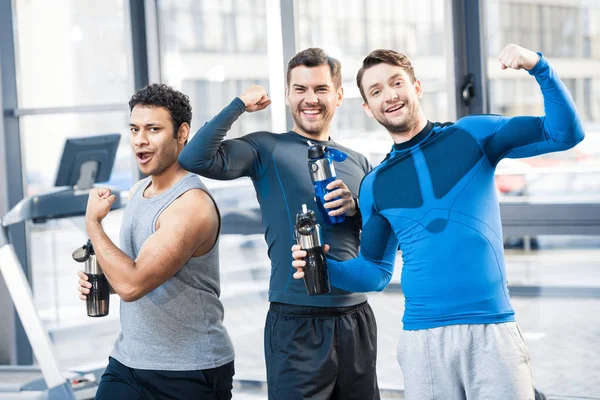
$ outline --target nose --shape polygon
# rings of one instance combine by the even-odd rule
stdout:
[[[305,98],[304,102],[312,104],[318,102],[318,99],[316,95],[315,91],[311,90],[307,90]]]
[[[144,146],[148,144],[148,138],[146,133],[144,129],[140,129],[134,136],[133,134],[132,141],[133,143],[135,148],[143,147]]]
[[[398,99],[398,95],[396,91],[392,88],[388,86],[384,88],[384,97],[386,102],[393,102],[397,100]]]

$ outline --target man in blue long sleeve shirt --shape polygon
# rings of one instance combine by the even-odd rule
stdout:
[[[332,209],[330,215],[346,214],[345,222],[328,226],[317,211],[323,235],[335,248],[329,257],[342,261],[358,256],[360,224],[360,214],[356,214],[356,199],[361,180],[371,168],[365,156],[336,144],[329,136],[331,121],[343,98],[341,64],[318,48],[303,50],[289,61],[287,73],[286,101],[294,120],[294,128],[287,133],[255,132],[236,139],[223,140],[234,122],[244,113],[262,110],[271,103],[263,87],[253,86],[201,128],[182,152],[178,160],[183,168],[209,178],[226,180],[248,175],[252,179],[260,205],[271,264],[269,295],[270,306],[265,326],[265,353],[269,399],[293,400],[310,398],[316,400],[379,400],[376,370],[377,333],[374,316],[364,293],[353,293],[333,286],[329,294],[309,296],[302,282],[292,279],[290,246],[294,243],[293,234],[296,214],[304,203],[315,211],[314,191],[308,168],[308,140],[341,150],[349,155],[346,160],[335,165],[338,180],[329,184],[326,207]]]
[[[496,115],[478,115],[465,117],[452,124],[431,123],[427,120],[420,107],[422,88],[407,57],[390,50],[377,50],[366,56],[356,81],[363,96],[365,111],[387,129],[395,143],[388,157],[362,180],[360,193],[363,233],[359,258],[343,262],[329,260],[331,282],[338,287],[354,291],[383,290],[392,277],[396,250],[399,244],[403,254],[402,285],[405,297],[402,337],[398,346],[398,359],[404,373],[406,399],[533,399],[534,394],[527,347],[515,320],[507,287],[500,214],[494,179],[495,167],[502,158],[520,158],[569,149],[583,139],[584,133],[572,99],[559,77],[542,55],[515,45],[507,45],[499,56],[501,68],[524,69],[538,81],[544,100],[545,116],[508,118]],[[305,253],[294,246],[294,266],[301,270]],[[303,276],[300,270],[294,277]]]

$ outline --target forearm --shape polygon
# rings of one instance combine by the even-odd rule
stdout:
[[[110,284],[113,293],[117,294],[124,299],[128,298],[131,293],[135,291],[135,262],[118,248],[112,241],[105,232],[100,222],[92,221],[86,221],[86,229],[89,237],[92,243],[97,260]]]
[[[341,289],[353,292],[359,292],[382,291],[390,281],[393,273],[394,263],[382,261],[378,263],[371,262],[361,257],[342,262],[332,260],[328,258],[328,263],[331,285]]]

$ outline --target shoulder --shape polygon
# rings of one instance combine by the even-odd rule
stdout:
[[[485,128],[490,126],[494,126],[504,117],[497,114],[475,114],[473,115],[466,116],[456,121],[453,125],[454,127],[469,131]]]
[[[138,181],[131,186],[129,190],[129,197],[130,197],[140,189],[144,183],[145,182],[147,183],[150,178],[148,177],[146,178],[144,178]]]
[[[214,215],[217,215],[216,206],[212,198],[209,194],[206,189],[199,187],[194,187],[187,190],[176,199],[165,209],[164,214],[171,218],[182,220],[192,221],[198,219],[209,218]]]
[[[245,135],[239,138],[249,143],[258,149],[262,149],[265,148],[270,150],[276,144],[278,140],[281,135],[272,132],[264,131],[257,131]]]
[[[363,189],[369,191],[372,189],[374,182],[377,178],[379,173],[383,170],[386,169],[387,165],[388,158],[387,158],[376,166],[365,175],[362,180],[361,185],[361,195]]]
[[[278,134],[272,132],[266,131],[256,131],[247,134],[241,137],[241,139],[256,141],[260,142],[261,141],[270,141],[277,140]]]
[[[336,143],[335,148],[342,151],[348,155],[348,159],[358,165],[365,173],[369,172],[372,168],[370,163],[367,157],[363,154],[358,151],[352,149],[342,145]]]

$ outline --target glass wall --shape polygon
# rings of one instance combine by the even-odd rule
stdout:
[[[113,133],[122,135],[113,170],[109,184],[128,191],[138,173],[129,145],[128,124],[129,115],[127,104],[133,90],[132,57],[129,15],[129,3],[125,0],[59,0],[50,2],[42,0],[15,0],[13,9],[15,25],[15,49],[17,69],[18,107],[26,195],[34,195],[53,190],[60,159],[67,138]],[[83,268],[71,258],[72,251],[87,240],[82,218],[70,218],[29,225],[29,250],[34,299],[39,314],[54,338],[57,346],[64,345],[62,333],[75,326],[89,326],[92,322],[87,318],[84,304],[78,299],[76,271]],[[110,214],[106,228],[112,239],[117,241],[120,214]],[[118,321],[118,306],[113,306],[110,321]],[[113,326],[111,340],[119,329]]]
[[[193,113],[192,132],[194,132],[252,84],[264,85],[268,93],[268,69],[265,0],[229,0],[225,1],[197,0],[192,1],[158,0],[161,62],[162,78],[164,82],[185,93],[191,98]],[[232,127],[229,138],[238,137],[254,131],[271,129],[270,114],[272,110],[268,108],[258,113],[246,114]]]
[[[600,3],[591,1],[556,1],[549,4],[537,1],[487,0],[488,57],[488,69],[491,112],[506,115],[544,115],[542,95],[535,80],[525,73],[506,73],[500,69],[496,58],[505,44],[514,43],[533,50],[542,52],[555,68],[573,97],[586,131],[586,139],[571,150],[523,160],[504,160],[499,167],[499,183],[501,192],[508,195],[553,196],[574,196],[600,195],[600,72]]]
[[[127,110],[127,102],[132,93],[133,86],[129,20],[127,11],[128,5],[125,0],[93,1],[61,0],[50,2],[39,0],[21,0],[15,2],[18,87],[19,108],[35,111],[36,116],[21,118],[22,143],[25,163],[25,173],[28,187],[27,193],[32,194],[52,187],[65,138],[105,133],[127,133],[127,121],[124,117]],[[117,112],[82,114],[68,110],[63,113],[56,113],[56,107],[93,106],[114,106],[121,104],[123,112]],[[127,176],[121,176],[123,188],[127,190],[133,182],[132,157],[120,157],[114,166]],[[129,148],[128,135],[121,140],[120,146],[125,150]]]

